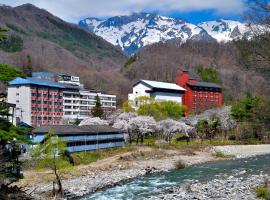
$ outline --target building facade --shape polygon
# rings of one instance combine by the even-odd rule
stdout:
[[[79,119],[79,120],[87,118],[91,115],[91,111],[94,106],[95,106],[96,102],[96,96],[99,96],[102,107],[105,111],[111,111],[116,110],[116,95],[104,94],[100,92],[97,92],[93,90],[89,90],[78,87],[79,88],[67,86],[66,87],[63,92],[63,96],[64,100],[63,104],[64,106],[64,118],[68,120],[72,120]]]
[[[16,122],[23,122],[34,127],[49,124],[53,125],[62,123],[63,109],[63,85],[57,83],[49,80],[44,80],[37,78],[17,78],[9,83],[8,90],[8,102],[16,105],[16,113],[15,111]]]
[[[214,83],[204,82],[197,81],[196,79],[192,78],[187,70],[178,70],[177,73],[177,82],[181,87],[185,88],[186,92],[183,96],[183,103],[187,108],[186,113],[193,112],[199,112],[215,107],[221,106],[222,104],[222,88],[218,85]]]
[[[95,106],[96,100],[96,96],[99,96],[102,108],[106,111],[111,111],[116,110],[116,95],[107,94],[100,92],[95,91],[97,90],[91,89],[86,89],[83,84],[80,83],[80,81],[79,77],[73,76],[63,75],[59,75],[59,82],[65,85],[65,89],[63,91],[63,96],[64,114],[63,118],[69,121],[73,121],[77,119],[81,120],[87,118],[91,115],[91,111],[94,106]]]
[[[21,121],[31,126],[36,127],[42,125],[57,125],[59,124],[73,122],[77,119],[81,120],[91,116],[91,109],[95,106],[97,94],[99,96],[102,108],[106,111],[111,111],[116,110],[116,95],[107,94],[93,90],[89,90],[84,88],[83,84],[80,83],[79,78],[75,76],[61,75],[57,78],[60,80],[56,82],[57,77],[54,73],[46,72],[35,72],[31,78],[17,78],[9,83],[8,90],[8,97],[7,99],[8,103],[16,104],[15,117],[17,122]]]
[[[150,97],[158,101],[162,101],[167,100],[174,101],[180,103],[182,103],[182,96],[185,92],[185,89],[176,84],[163,82],[145,80],[141,80],[139,81],[133,85],[133,93],[132,93],[128,95],[128,99],[136,102],[136,98],[144,96]]]
[[[58,125],[50,126],[42,126],[37,128],[32,131],[33,135],[34,136],[30,139],[34,142],[39,143],[43,141],[45,135],[49,132],[47,131],[52,131],[54,135],[56,135],[63,140],[67,142],[67,150],[71,153],[75,152],[95,150],[116,147],[120,147],[125,145],[125,134],[120,130],[109,126],[103,125],[76,126],[74,125]]]

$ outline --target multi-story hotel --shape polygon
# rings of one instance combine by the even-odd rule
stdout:
[[[105,94],[101,92],[98,92],[92,89],[89,90],[84,88],[84,86],[80,83],[79,79],[80,78],[75,76],[59,75],[59,82],[60,82],[65,85],[65,90],[64,88],[63,92],[64,103],[63,101],[64,108],[64,115],[63,117],[64,119],[72,121],[76,119],[83,119],[89,117],[91,113],[91,109],[95,106],[96,100],[96,96],[98,95],[100,99],[102,107],[107,111],[114,110],[116,109],[116,95]]]
[[[97,94],[99,97],[104,110],[116,110],[116,96],[102,93],[94,90],[88,90],[80,83],[79,78],[75,76],[59,75],[59,81],[55,83],[55,74],[47,72],[35,72],[31,78],[17,78],[9,83],[8,90],[8,102],[16,105],[15,118],[14,123],[19,122],[23,122],[34,127],[42,125],[58,125],[64,122],[71,122],[77,119],[83,119],[89,117],[91,114],[91,109],[95,106]]]
[[[183,94],[182,101],[183,104],[186,105],[187,109],[186,111],[187,113],[191,111],[194,112],[200,112],[214,107],[221,106],[222,104],[222,88],[218,85],[214,83],[205,82],[201,82],[196,80],[190,76],[189,72],[186,70],[178,70],[177,81],[178,85],[179,85],[184,88],[185,88],[186,92]]]
[[[17,123],[20,121],[35,127],[40,125],[47,124],[52,125],[57,124],[62,124],[63,108],[63,90],[64,86],[55,82],[48,80],[37,78],[17,78],[10,82],[8,88],[8,102],[16,105],[16,110],[15,115]]]

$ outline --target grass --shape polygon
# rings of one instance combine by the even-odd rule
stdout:
[[[256,194],[258,198],[265,199],[269,199],[270,197],[270,192],[266,189],[268,188],[264,187],[260,186],[261,187],[257,187],[256,190]]]
[[[215,156],[218,158],[225,158],[223,159],[234,157],[231,155],[225,155],[223,152],[219,151],[215,153]]]
[[[241,140],[230,140],[219,137],[216,138],[211,140],[206,140],[206,139],[201,142],[201,140],[199,139],[193,139],[189,142],[183,141],[178,141],[174,139],[169,143],[159,143],[158,145],[157,141],[160,139],[152,136],[148,136],[144,138],[144,143],[142,144],[153,148],[161,149],[165,149],[180,150],[192,153],[192,152],[196,151],[200,151],[206,147],[214,146],[231,145],[252,144],[262,144],[260,143],[262,142],[257,139]],[[228,157],[230,156],[223,156],[219,154],[215,156],[222,158]],[[177,134],[175,138],[177,138],[182,136],[184,135],[180,133],[178,134]]]
[[[97,151],[92,151],[80,152],[71,154],[72,157],[75,165],[85,164],[89,164],[97,161],[101,159],[124,153],[132,151],[134,151],[136,147],[126,146],[121,148],[105,149]]]

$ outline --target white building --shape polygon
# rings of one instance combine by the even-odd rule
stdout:
[[[88,118],[91,114],[91,109],[95,106],[96,100],[96,96],[98,95],[100,99],[101,104],[105,111],[115,110],[116,108],[116,95],[105,94],[94,90],[89,90],[84,88],[84,86],[80,83],[79,78],[74,76],[60,75],[59,78],[59,82],[60,82],[65,85],[65,89],[63,91],[63,107],[64,105],[63,111],[64,113],[63,118],[69,122],[69,121],[73,121],[76,119],[80,119]]]
[[[135,101],[136,101],[136,98],[143,96],[151,97],[152,98],[159,101],[165,100],[169,100],[179,102],[177,103],[182,103],[182,95],[186,90],[178,85],[173,83],[160,82],[156,81],[145,80],[141,80],[139,81],[133,85],[133,93],[129,94],[128,96],[128,100]]]
[[[70,84],[80,86],[80,78],[78,76],[62,75],[58,75],[58,82],[61,83]]]

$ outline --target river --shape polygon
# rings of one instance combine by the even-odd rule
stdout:
[[[227,175],[239,176],[243,177],[249,175],[256,175],[262,173],[266,174],[270,174],[270,155],[265,155],[248,158],[218,161],[211,162],[203,164],[197,165],[192,166],[184,169],[146,175],[145,176],[129,180],[113,187],[82,197],[81,200],[114,200],[141,199],[149,197],[154,196],[163,191],[167,188],[173,186],[178,186],[185,183],[196,180],[200,182],[205,182],[222,176],[226,174]]]

